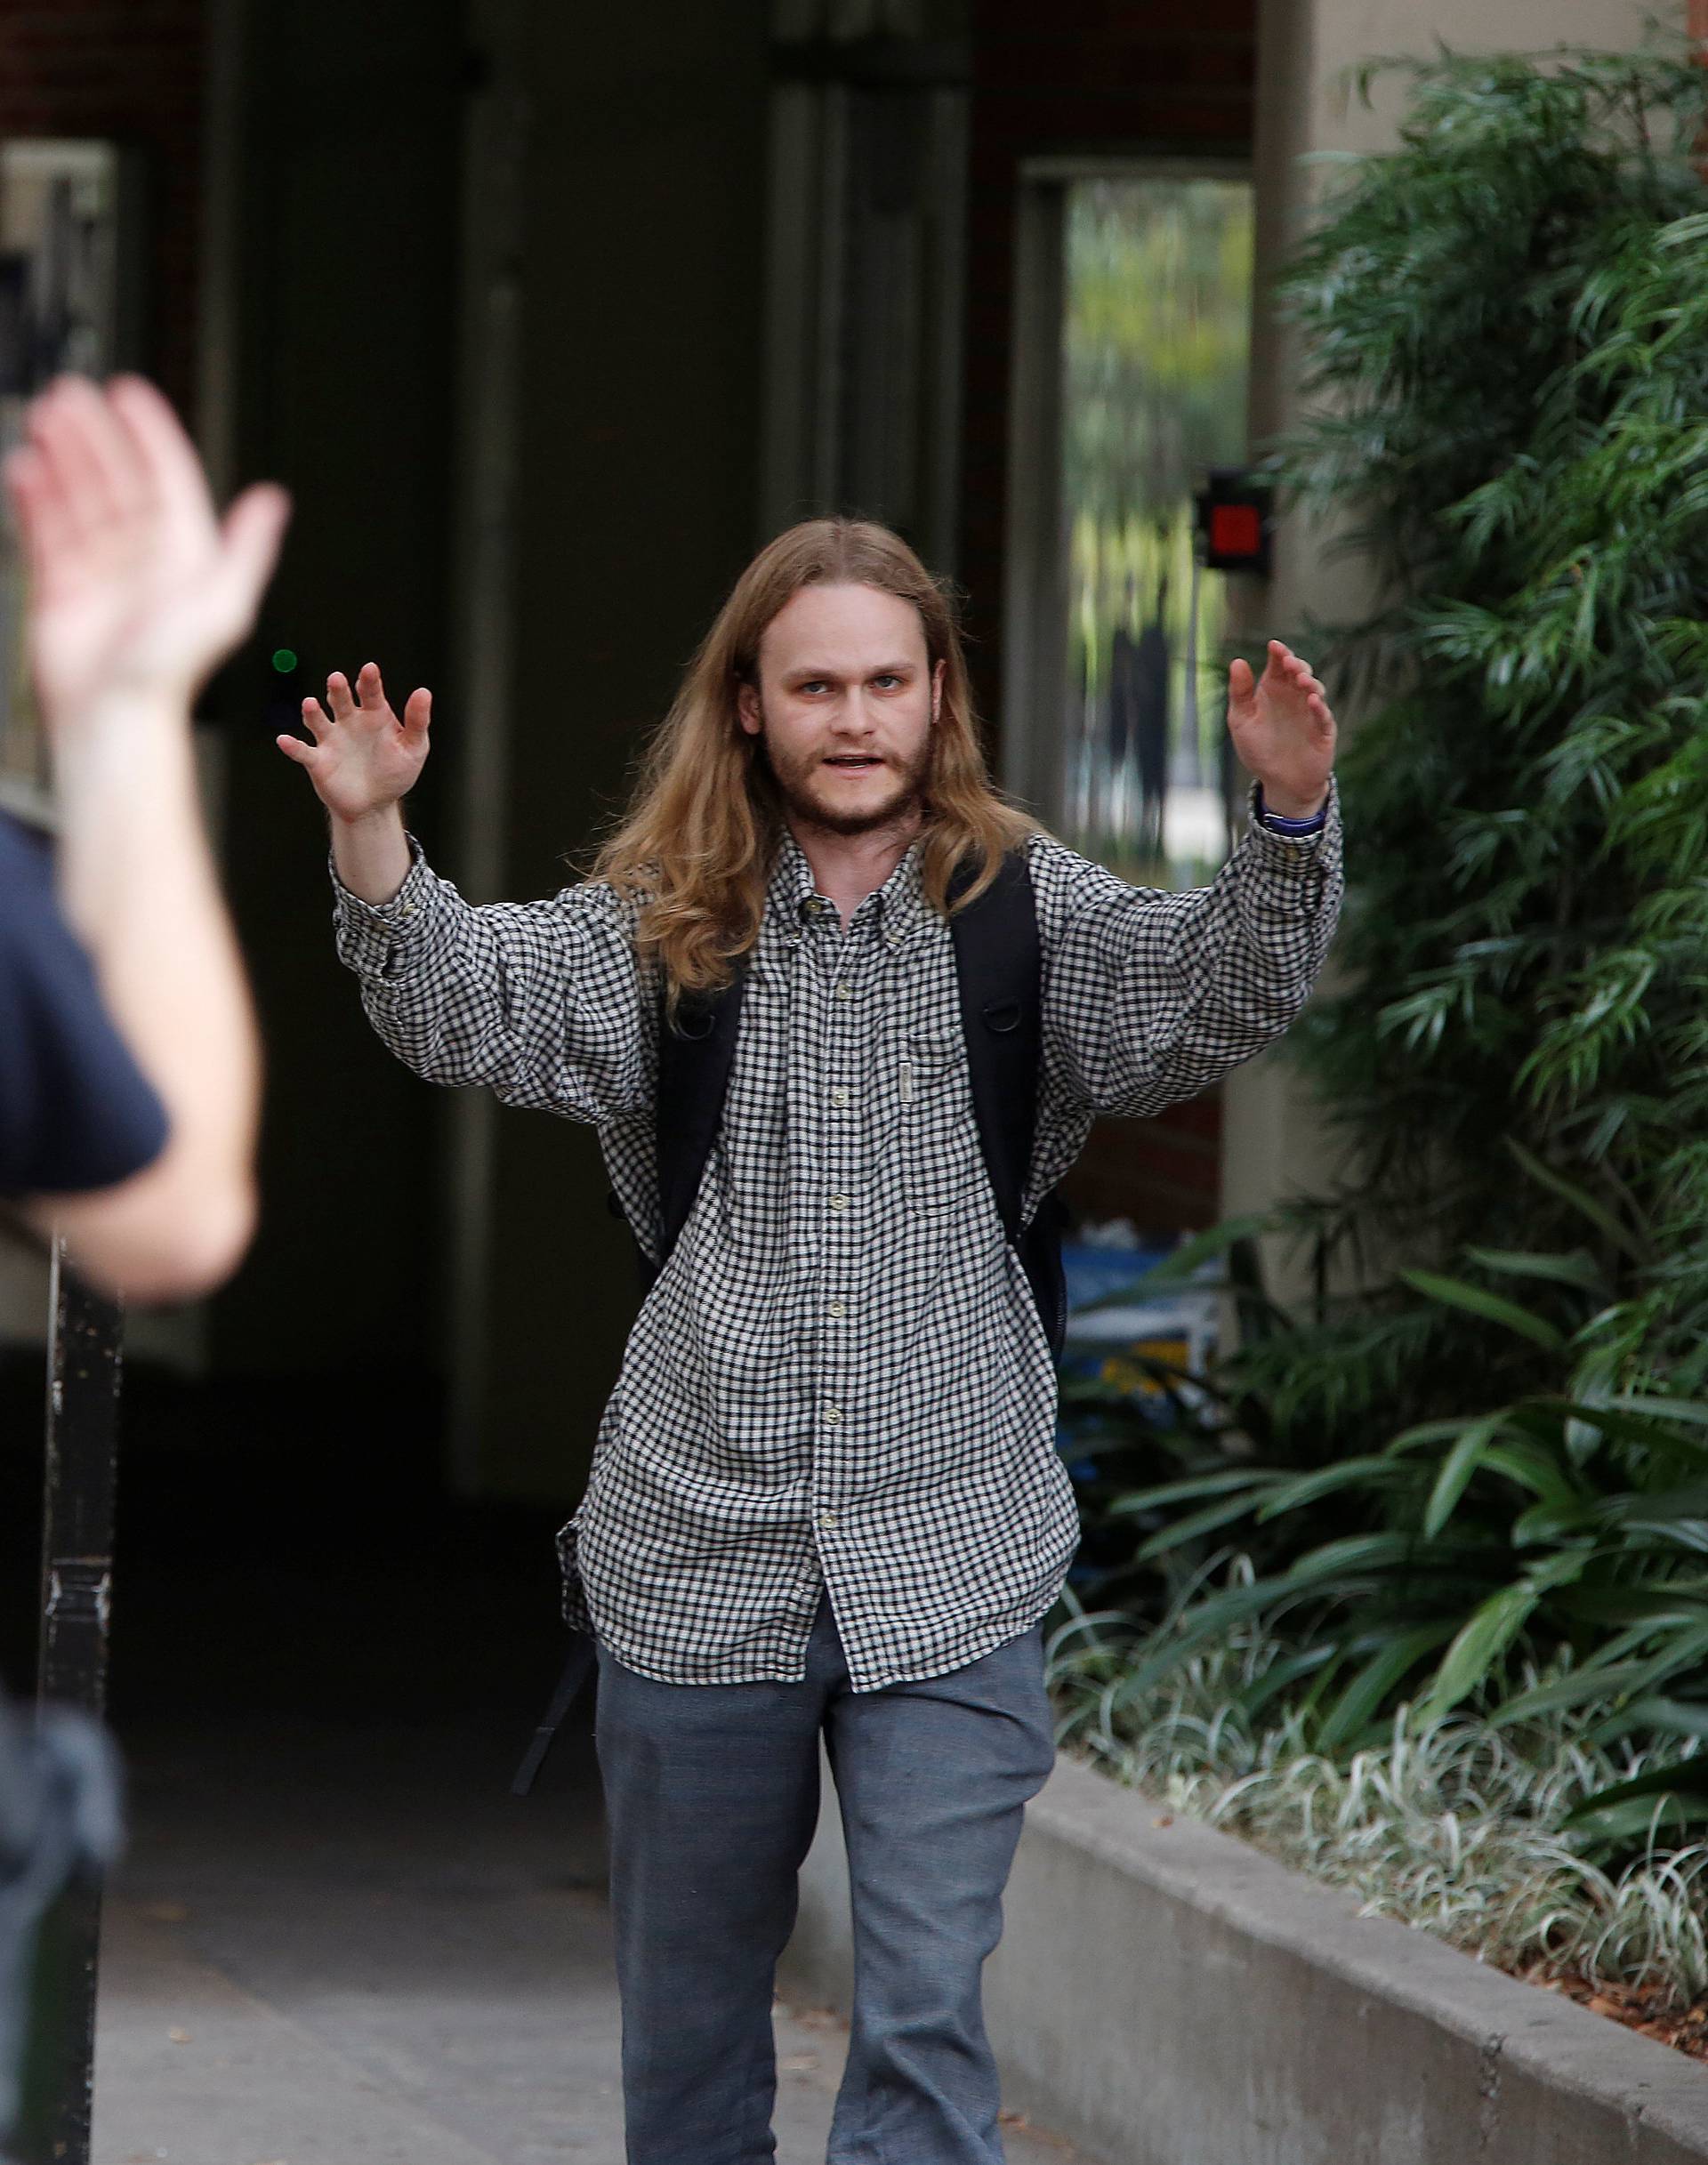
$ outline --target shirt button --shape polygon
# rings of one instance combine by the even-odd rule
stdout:
[[[399,913],[402,918],[411,918],[415,913],[415,905],[407,903],[400,906]]]
[[[836,1523],[835,1515],[828,1510],[819,1514],[818,1523],[820,1529],[824,1531],[830,1531],[834,1529]]]
[[[840,1300],[830,1302],[828,1312],[833,1318],[842,1319],[846,1315],[846,1304]]]
[[[836,997],[839,1001],[845,1002],[849,1001],[852,998],[851,989],[848,984],[842,983],[836,987]]]
[[[829,1199],[829,1207],[835,1211],[843,1211],[848,1206],[848,1197],[840,1194],[834,1194]]]
[[[836,1404],[827,1404],[824,1411],[824,1418],[826,1425],[834,1427],[840,1424],[842,1418],[841,1409]]]
[[[849,1089],[839,1086],[831,1092],[833,1105],[841,1107],[845,1107],[850,1103],[851,1094]]]

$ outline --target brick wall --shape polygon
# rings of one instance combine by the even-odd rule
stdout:
[[[1021,161],[1048,153],[1248,157],[1252,143],[1257,0],[975,0],[962,582],[969,592],[968,624],[980,706],[988,718],[999,711],[1016,198]],[[1065,1192],[1075,1211],[1093,1216],[1131,1215],[1147,1230],[1183,1229],[1212,1223],[1220,1207],[1220,1096],[1213,1094],[1148,1122],[1100,1122]]]
[[[145,173],[144,239],[148,258],[143,363],[184,413],[191,409],[196,372],[196,305],[203,135],[204,0],[0,0],[0,137],[80,136],[112,139],[139,151]]]

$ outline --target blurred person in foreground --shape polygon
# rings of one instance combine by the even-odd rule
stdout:
[[[149,1303],[194,1298],[222,1282],[242,1260],[254,1224],[260,1050],[252,1007],[198,806],[189,712],[196,691],[249,630],[289,512],[284,493],[270,484],[247,491],[218,522],[197,459],[165,399],[144,381],[64,378],[36,400],[3,477],[29,569],[28,648],[53,774],[58,847],[0,813],[0,1210],[40,1240],[63,1235],[78,1271],[102,1292]],[[109,1860],[119,1838],[111,1749],[93,1723],[52,1712],[32,1731],[0,1703],[0,2148],[15,2117],[34,1927],[68,1871]]]
[[[1000,797],[986,775],[957,629],[943,592],[898,536],[866,522],[824,519],[783,533],[746,569],[713,627],[649,756],[635,802],[588,880],[536,903],[472,907],[430,869],[399,809],[428,754],[431,697],[420,689],[395,713],[372,663],[304,709],[311,742],[281,736],[330,813],[338,944],[383,1040],[419,1074],[594,1124],[622,1210],[657,1275],[635,1324],[599,1437],[585,1499],[561,1538],[569,1621],[594,1632],[630,2165],[758,2165],[774,2155],[773,1979],[818,1815],[820,1736],[829,1751],[847,1839],[856,1952],[855,2008],[829,2159],[990,2165],[1002,2157],[998,2088],[979,2000],[1025,1807],[1054,1764],[1042,1631],[1079,1538],[1076,1498],[1054,1441],[1056,1385],[1047,1326],[983,1165],[950,919],[1025,870],[1043,969],[1030,981],[1041,1048],[1024,1216],[1039,1211],[1102,1112],[1143,1116],[1204,1088],[1285,1029],[1320,967],[1340,902],[1333,720],[1308,664],[1274,641],[1261,675],[1233,664],[1229,725],[1258,785],[1248,833],[1213,883],[1189,894],[1140,891],[1066,848]],[[673,1014],[739,978],[738,1029],[712,1147],[678,1230],[660,1194],[676,1131],[660,1131],[660,1052]]]
[[[89,1281],[145,1303],[189,1298],[210,1290],[236,1268],[254,1227],[260,1050],[253,1010],[198,805],[189,704],[207,676],[249,631],[289,512],[284,492],[268,484],[248,490],[218,522],[197,458],[164,398],[141,379],[120,378],[107,389],[68,376],[37,398],[4,475],[30,575],[28,650],[52,766],[59,837],[54,853],[12,820],[0,827],[0,1187],[14,1216],[44,1239],[56,1229]]]

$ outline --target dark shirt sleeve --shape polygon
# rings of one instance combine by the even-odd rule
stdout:
[[[62,920],[55,897],[51,850],[46,843],[20,823],[0,813],[0,1195],[85,1191],[113,1185],[149,1164],[165,1145],[168,1123],[159,1100],[136,1066],[102,1005],[90,958]]]

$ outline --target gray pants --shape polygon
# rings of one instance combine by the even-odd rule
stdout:
[[[803,1682],[680,1686],[640,1677],[600,1647],[596,1741],[606,1799],[616,1960],[623,2013],[623,2067],[628,2165],[769,2165],[775,2064],[771,2013],[775,1966],[796,1920],[798,1872],[818,1821],[820,1733],[833,1768],[848,1848],[855,1948],[855,2000],[850,2052],[827,2150],[828,2165],[1001,2165],[998,2084],[981,2015],[981,1966],[1002,1934],[1001,1902],[1028,1800],[1053,1766],[1051,1717],[1043,1682],[1041,1625],[951,1675],[853,1694],[827,1598],[813,1623]]]

